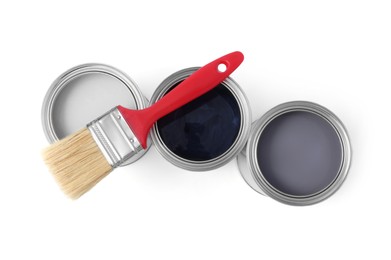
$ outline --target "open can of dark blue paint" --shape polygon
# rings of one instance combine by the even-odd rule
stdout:
[[[250,136],[246,147],[238,156],[237,160],[240,171],[246,182],[256,191],[283,203],[291,205],[311,205],[327,199],[339,189],[347,175],[351,160],[351,147],[349,137],[345,127],[337,116],[329,110],[322,106],[314,103],[302,101],[283,103],[273,108],[253,124]]]
[[[251,125],[251,115],[249,105],[246,96],[240,87],[232,78],[228,77],[214,89],[186,105],[180,108],[156,122],[151,132],[152,140],[156,148],[166,160],[177,166],[187,170],[198,171],[203,171],[215,169],[225,164],[234,158],[243,148],[249,136]],[[166,78],[158,87],[151,98],[151,104],[155,103],[177,85],[188,77],[199,68],[195,67],[182,70],[175,73]]]

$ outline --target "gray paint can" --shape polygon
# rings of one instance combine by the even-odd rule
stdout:
[[[60,75],[51,85],[44,99],[42,107],[42,123],[44,132],[49,143],[53,143],[75,132],[84,127],[89,123],[107,112],[114,107],[120,105],[132,109],[142,109],[147,107],[148,103],[147,99],[143,96],[136,83],[126,74],[114,67],[102,64],[91,63],[89,64],[83,64],[72,68]],[[121,165],[126,165],[132,163],[142,157],[147,150],[143,150]]]
[[[241,174],[246,182],[256,191],[283,203],[291,205],[311,205],[327,199],[339,189],[347,175],[351,160],[351,146],[347,131],[337,116],[324,107],[314,103],[302,101],[295,101],[282,104],[273,108],[253,124],[250,136],[246,148],[237,156],[237,161]]]
[[[250,133],[251,123],[251,115],[248,101],[244,93],[240,87],[232,78],[228,77],[218,86],[211,91],[158,121],[154,126],[151,132],[151,138],[156,148],[165,159],[177,166],[184,169],[194,171],[205,171],[217,168],[227,163],[237,156],[244,146]],[[199,68],[195,67],[182,70],[175,73],[166,78],[158,87],[151,98],[151,104],[155,103],[179,83],[188,77]]]

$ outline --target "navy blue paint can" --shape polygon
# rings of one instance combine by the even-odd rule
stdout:
[[[209,92],[173,112],[159,120],[154,126],[151,135],[154,144],[157,149],[168,161],[177,166],[188,170],[197,171],[203,171],[215,169],[227,163],[236,156],[241,151],[245,144],[249,135],[251,123],[251,116],[248,102],[245,95],[237,83],[232,78],[228,78]],[[198,69],[199,68],[189,68],[177,72],[165,79],[157,88],[151,99],[151,104],[155,103],[172,89]]]

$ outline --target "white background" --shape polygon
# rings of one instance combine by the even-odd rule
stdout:
[[[391,7],[389,1],[249,1],[245,0],[203,1],[35,1],[1,1],[0,6],[0,103],[2,114],[0,133],[1,168],[0,177],[0,259],[333,259],[337,258],[390,259],[390,188],[391,184],[390,149],[391,25]],[[255,192],[241,178],[235,161],[211,172],[187,172],[168,163],[153,148],[140,161],[112,173],[90,192],[77,201],[71,201],[62,194],[41,160],[40,152],[47,144],[41,126],[40,110],[45,93],[54,79],[69,68],[87,62],[105,63],[123,70],[135,80],[148,99],[163,79],[175,71],[192,66],[200,66],[235,49],[245,53],[245,61],[232,76],[241,86],[250,100],[254,119],[258,118],[269,109],[285,101],[306,100],[321,104],[336,113],[345,124],[350,134],[354,152],[352,165],[348,178],[340,190],[328,200],[314,206],[298,207],[287,206]]]

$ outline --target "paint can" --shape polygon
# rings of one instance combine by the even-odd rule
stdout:
[[[147,99],[143,96],[136,83],[126,74],[114,67],[102,64],[91,63],[89,64],[83,64],[72,68],[60,75],[51,85],[44,99],[42,107],[42,123],[44,132],[48,141],[53,143],[73,133],[86,126],[88,123],[102,115],[114,107],[120,105],[132,109],[142,109],[147,107],[148,103]],[[142,157],[147,150],[143,150],[121,165],[126,165],[132,163]]]
[[[211,91],[161,119],[155,124],[151,132],[152,141],[156,148],[165,159],[177,166],[184,169],[194,171],[203,171],[215,169],[227,163],[236,156],[243,148],[247,140],[251,126],[251,115],[249,105],[246,96],[240,87],[230,76]],[[151,99],[151,104],[155,103],[173,88],[196,71],[198,67],[184,69],[169,76],[158,86]]]
[[[250,187],[261,194],[266,195],[282,203],[301,206],[315,204],[328,198],[340,188],[348,173],[352,154],[350,142],[346,128],[338,117],[325,107],[314,103],[302,101],[295,101],[278,105],[270,110],[253,124],[247,145],[237,157],[237,161],[241,174]]]

